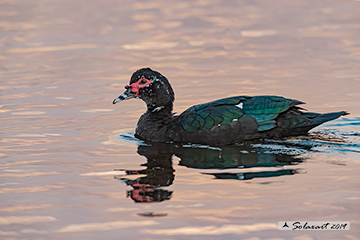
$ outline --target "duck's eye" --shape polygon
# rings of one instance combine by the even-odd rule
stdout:
[[[147,80],[146,79],[142,79],[140,83],[141,84],[146,84],[147,82]]]

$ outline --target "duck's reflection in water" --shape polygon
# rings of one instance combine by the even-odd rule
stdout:
[[[131,179],[128,177],[115,176],[115,178],[120,179],[133,188],[132,190],[127,191],[127,197],[131,197],[136,202],[160,202],[171,198],[172,191],[163,188],[169,186],[173,183],[175,177],[174,173],[175,171],[172,165],[173,145],[169,144],[153,144],[144,146],[140,145],[138,148],[138,154],[147,158],[147,163],[141,165],[147,168],[140,170],[130,170],[118,169],[125,171],[127,176],[132,175],[144,175],[146,176],[141,176],[135,179]]]
[[[299,169],[291,168],[274,169],[271,167],[279,167],[296,165],[304,160],[298,155],[292,155],[284,153],[280,153],[267,149],[254,147],[250,144],[236,145],[221,147],[210,147],[195,145],[180,145],[170,144],[148,143],[148,145],[138,145],[138,154],[147,158],[147,163],[140,165],[147,168],[140,170],[130,170],[118,169],[126,172],[126,176],[115,176],[115,178],[121,180],[134,189],[127,191],[127,196],[132,198],[136,202],[159,202],[170,199],[173,192],[165,189],[172,184],[175,178],[172,162],[173,155],[177,156],[180,160],[179,165],[185,166],[190,168],[207,169],[216,169],[219,171],[212,173],[202,173],[212,175],[218,179],[225,179],[248,180],[256,178],[269,178],[287,175],[293,175],[299,173]],[[139,175],[143,175],[135,179],[131,175]],[[264,168],[269,168],[269,170],[264,171]],[[238,169],[243,169],[240,173]]]

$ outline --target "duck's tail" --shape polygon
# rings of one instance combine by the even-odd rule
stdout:
[[[310,125],[317,126],[325,122],[333,120],[339,118],[340,116],[344,116],[349,114],[349,113],[345,111],[340,111],[342,112],[327,113],[323,114],[305,113],[305,116],[312,120],[312,124]]]

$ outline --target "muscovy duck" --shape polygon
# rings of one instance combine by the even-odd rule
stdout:
[[[323,114],[308,112],[298,106],[304,102],[277,96],[238,96],[225,98],[207,103],[192,106],[179,115],[173,113],[174,92],[167,78],[158,72],[148,68],[142,68],[133,73],[130,80],[130,84],[125,86],[125,92],[117,98],[113,100],[113,104],[133,98],[140,98],[147,104],[147,110],[139,119],[135,132],[135,137],[146,141],[202,144],[214,146],[228,145],[247,140],[270,138],[279,138],[306,134],[311,129],[323,123],[337,118],[348,113],[344,111]]]

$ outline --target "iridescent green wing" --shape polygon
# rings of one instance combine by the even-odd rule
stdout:
[[[220,124],[227,124],[231,123],[234,119],[238,119],[244,115],[244,110],[236,106],[236,105],[250,98],[246,96],[240,96],[236,97],[232,97],[223,99],[203,104],[197,105],[191,107],[178,116],[177,123],[183,127],[183,129],[190,133],[193,133],[200,130],[207,130],[211,128]]]
[[[188,109],[179,116],[177,120],[180,125],[189,133],[193,133],[200,130],[208,130],[215,126],[228,124],[241,118],[247,116],[249,116],[255,119],[258,125],[258,131],[264,131],[272,129],[276,126],[276,117],[281,113],[287,110],[292,106],[302,103],[302,102],[281,97],[271,96],[259,96],[255,97],[241,96],[233,97],[222,99],[208,103],[194,106]]]
[[[269,130],[275,127],[276,123],[275,118],[281,113],[287,110],[292,106],[303,103],[302,102],[295,100],[285,98],[276,96],[256,96],[243,102],[243,109],[245,113],[245,116],[250,116],[254,118],[258,124],[258,131],[264,131]]]

